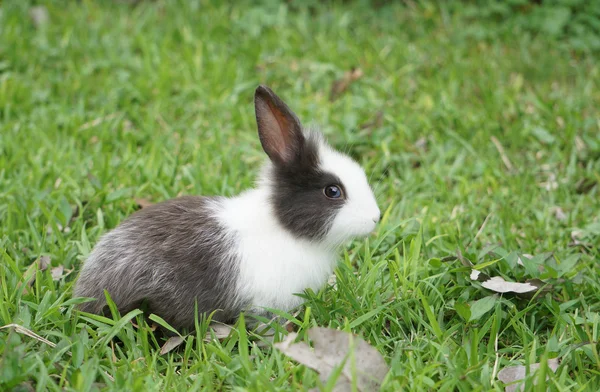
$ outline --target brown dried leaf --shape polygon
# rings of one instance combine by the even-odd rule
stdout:
[[[551,286],[538,279],[532,279],[528,280],[524,283],[506,281],[503,277],[499,276],[491,277],[477,270],[473,269],[470,275],[471,280],[478,281],[481,283],[482,287],[497,293],[514,293],[521,296],[525,296],[529,297],[537,292],[541,289],[544,291],[551,291]]]
[[[288,333],[296,333],[298,329],[298,327],[297,325],[293,323],[288,321],[284,325],[285,328]]]
[[[50,266],[51,260],[49,256],[44,256],[46,255],[42,256],[41,256],[39,260],[37,261],[38,267],[40,271],[44,271]]]
[[[136,198],[135,201],[139,208],[141,209],[146,208],[152,205],[153,205],[153,203],[147,199],[143,198]]]
[[[468,267],[473,267],[474,265],[471,261],[465,258],[460,250],[457,250],[457,257],[463,266]]]
[[[352,68],[351,70],[346,72],[341,78],[333,82],[330,93],[330,101],[334,101],[346,91],[351,84],[355,81],[359,79],[363,76],[363,71],[359,68]]]
[[[185,339],[183,337],[179,336],[172,336],[165,342],[161,348],[160,353],[160,355],[163,355],[171,351],[183,343]]]
[[[415,141],[414,146],[416,149],[421,151],[426,152],[428,148],[428,142],[427,138],[423,137],[421,137]]]
[[[512,292],[520,294],[523,293],[527,293],[535,291],[539,288],[529,283],[525,283],[511,282],[505,281],[501,276],[495,276],[486,281],[482,282],[483,287],[498,293],[503,293]]]
[[[527,372],[527,366],[520,365],[516,366],[507,367],[499,371],[497,377],[499,380],[506,384],[510,384],[505,387],[505,392],[513,392],[518,390],[520,391],[524,390],[524,383],[519,383],[517,382],[525,379]],[[559,366],[559,358],[554,358],[547,361],[548,367],[555,373]],[[540,368],[540,363],[539,363],[529,365],[529,372],[530,374]],[[536,379],[534,383],[538,380]]]
[[[385,377],[389,369],[384,359],[380,353],[361,338],[345,332],[329,328],[315,327],[308,330],[308,336],[313,341],[314,351],[305,342],[293,343],[297,335],[292,333],[282,342],[275,344],[275,347],[298,362],[318,372],[322,382],[326,383],[335,369],[343,364],[343,369],[335,384],[334,391],[351,391],[353,381],[355,381],[358,391],[368,391],[377,390]],[[355,349],[353,359],[349,356],[351,348]],[[353,376],[357,377],[353,380]]]
[[[39,28],[48,23],[49,19],[48,9],[44,6],[35,6],[30,8],[29,15],[35,27]]]
[[[64,266],[60,265],[51,269],[51,275],[53,280],[56,281],[61,279],[63,275],[64,271]]]
[[[557,206],[554,207],[550,209],[555,218],[559,221],[565,221],[568,217],[567,215],[561,207]]]
[[[27,269],[23,275],[24,281],[17,283],[17,289],[24,285],[24,293],[28,293],[28,287],[32,287],[34,283],[37,270],[43,271],[47,269],[50,264],[50,257],[44,255],[37,260],[32,263]]]
[[[470,279],[476,281],[483,282],[491,278],[487,275],[478,270],[473,269],[471,272],[470,277]]]
[[[571,232],[571,236],[572,242],[568,245],[571,246],[584,246],[588,245],[581,241],[584,235],[583,231],[579,230],[575,230]]]
[[[213,340],[213,335],[218,340],[222,340],[228,337],[231,331],[234,327],[232,325],[217,323],[211,323],[210,328],[211,330],[207,331],[205,338],[205,342],[209,342]]]

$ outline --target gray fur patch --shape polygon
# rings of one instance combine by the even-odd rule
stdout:
[[[239,275],[239,261],[234,253],[236,238],[228,235],[216,219],[214,211],[222,206],[219,198],[194,197],[188,196],[153,205],[134,214],[112,231],[102,237],[84,264],[75,289],[75,296],[97,298],[97,301],[82,304],[81,309],[86,312],[103,313],[106,303],[103,291],[107,290],[122,313],[140,306],[143,301],[147,304],[149,312],[157,314],[176,328],[192,329],[194,325],[194,310],[196,300],[199,313],[210,313],[217,310],[212,319],[225,322],[234,320],[244,308],[249,305],[247,300],[241,296],[237,287]]]
[[[319,241],[327,234],[336,215],[345,203],[345,198],[332,200],[324,196],[324,188],[330,185],[339,185],[343,190],[344,186],[339,178],[334,174],[322,171],[319,167],[319,149],[320,135],[314,132],[307,134],[292,163],[286,165],[280,164],[274,164],[272,174],[273,180],[270,184],[271,188],[271,198],[277,218],[283,226],[297,237],[312,240]]]

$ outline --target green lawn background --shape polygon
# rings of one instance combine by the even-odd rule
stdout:
[[[269,347],[246,346],[247,332],[238,329],[223,341],[203,342],[201,330],[177,350],[160,356],[161,343],[146,326],[79,315],[69,299],[81,263],[100,236],[135,211],[139,197],[156,202],[182,194],[233,195],[251,186],[263,156],[256,134],[251,96],[256,85],[264,82],[281,95],[307,124],[319,125],[334,145],[358,159],[369,173],[385,217],[375,236],[351,244],[341,253],[336,286],[309,294],[305,310],[294,319],[301,335],[312,325],[328,326],[358,333],[383,353],[391,368],[383,390],[503,390],[495,375],[503,367],[561,358],[561,366],[541,389],[600,390],[599,315],[600,177],[600,80],[594,23],[600,24],[596,11],[524,5],[495,10],[493,3],[453,2],[318,2],[116,1],[8,1],[0,5],[0,325],[19,324],[56,344],[55,348],[8,328],[0,330],[0,390],[275,390],[308,389],[318,385],[316,374]],[[450,257],[459,251],[488,274],[516,282],[538,277],[553,287],[533,300],[492,293],[469,279],[469,269]],[[364,74],[331,102],[331,85],[355,67]],[[30,7],[41,4],[49,10],[47,23],[33,23]],[[30,266],[45,255],[52,263],[44,272]]]

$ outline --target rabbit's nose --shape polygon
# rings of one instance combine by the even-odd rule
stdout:
[[[374,223],[378,223],[380,221],[381,217],[381,213],[378,213],[377,215],[372,218],[374,222]]]

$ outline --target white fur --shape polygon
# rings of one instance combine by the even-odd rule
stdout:
[[[355,237],[365,236],[373,231],[380,218],[380,210],[377,204],[373,193],[363,170],[357,163],[347,156],[336,151],[324,143],[321,143],[320,156],[321,160],[320,165],[322,170],[338,175],[346,192],[346,201],[344,207],[339,211],[327,236],[327,240],[334,244],[339,244]]]
[[[289,310],[301,304],[302,300],[294,293],[302,293],[307,287],[318,291],[333,271],[336,259],[334,250],[324,245],[296,238],[281,226],[270,209],[268,202],[268,191],[260,188],[242,194],[225,202],[220,218],[237,237],[238,241],[236,252],[241,257],[239,284],[239,290],[244,296],[248,295],[253,306]]]
[[[271,208],[269,201],[270,187],[269,180],[270,162],[264,169],[258,183],[258,188],[244,193],[234,198],[225,200],[221,210],[218,214],[219,219],[238,240],[234,251],[241,259],[238,287],[240,293],[248,298],[254,307],[290,310],[302,303],[302,299],[294,294],[301,293],[308,288],[318,291],[326,282],[336,265],[338,245],[352,238],[366,235],[374,229],[380,214],[372,191],[362,168],[348,157],[335,151],[322,142],[319,154],[322,169],[337,175],[341,180],[346,190],[347,198],[346,204],[337,214],[329,233],[322,242],[317,242],[299,239],[282,227]]]

